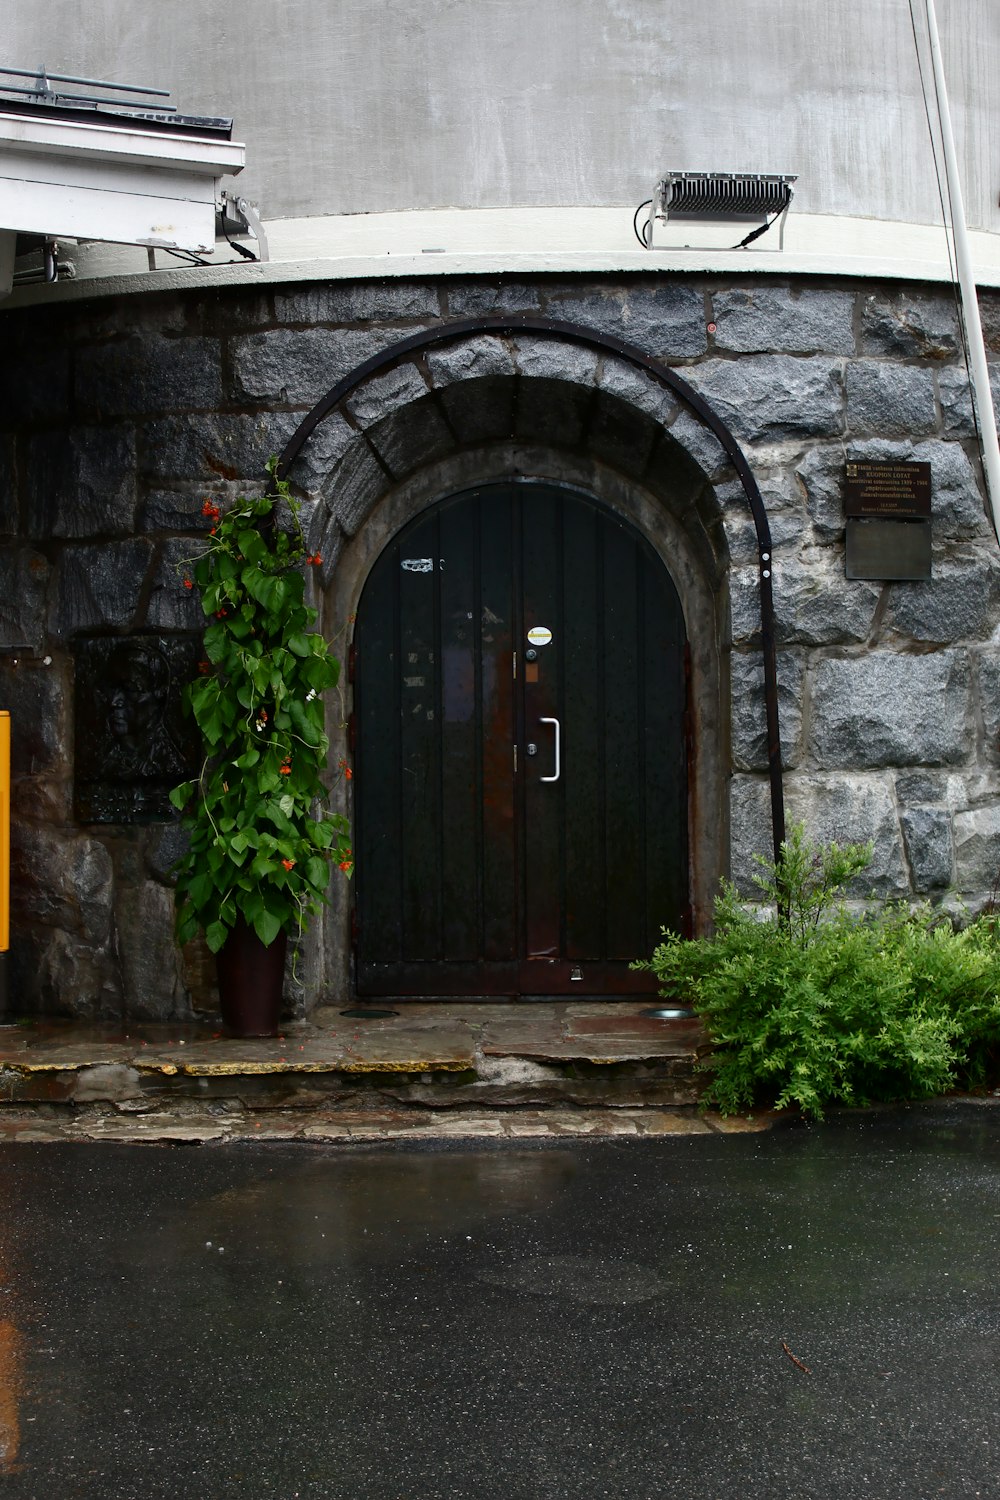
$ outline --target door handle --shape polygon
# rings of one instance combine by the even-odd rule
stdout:
[[[559,781],[561,772],[561,727],[560,722],[557,718],[549,717],[543,717],[538,721],[542,724],[551,724],[554,728],[554,775],[540,777],[540,781],[549,783]]]

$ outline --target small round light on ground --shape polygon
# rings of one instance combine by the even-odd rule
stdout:
[[[689,1019],[694,1017],[695,1012],[689,1008],[674,1006],[654,1006],[642,1010],[640,1014],[645,1017],[666,1020]]]

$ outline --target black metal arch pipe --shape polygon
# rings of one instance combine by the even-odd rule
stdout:
[[[746,458],[730,429],[688,382],[666,365],[622,338],[537,314],[487,316],[448,322],[403,338],[357,366],[316,403],[289,439],[278,461],[277,476],[284,479],[313,431],[362,382],[409,355],[432,346],[484,333],[513,334],[528,332],[611,353],[642,370],[668,388],[717,438],[739,476],[754,522],[758,549],[761,629],[763,657],[772,832],[775,862],[780,862],[785,829],[772,585],[772,546],[768,520],[760,491]]]

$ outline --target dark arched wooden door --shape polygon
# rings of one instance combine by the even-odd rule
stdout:
[[[663,926],[684,929],[688,902],[685,634],[679,597],[662,562],[638,533],[609,509],[568,488],[521,480],[483,486],[438,503],[407,526],[381,554],[363,591],[354,635],[357,992],[385,996],[599,996],[649,990],[649,977],[629,970],[629,961],[649,954]]]

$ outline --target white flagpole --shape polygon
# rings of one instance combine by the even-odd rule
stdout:
[[[974,273],[969,245],[963,198],[935,11],[934,0],[925,0],[930,47],[942,140],[950,210],[952,239],[954,243],[960,294],[971,367],[971,377],[979,424],[982,458],[994,527],[1000,539],[1000,451]]]

